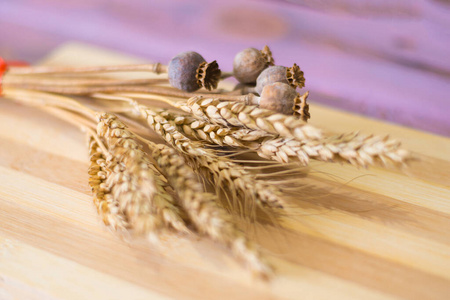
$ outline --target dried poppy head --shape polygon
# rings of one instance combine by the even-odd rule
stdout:
[[[264,86],[277,82],[285,83],[291,85],[294,89],[297,87],[301,88],[305,86],[305,80],[303,71],[294,63],[293,67],[289,68],[282,66],[273,66],[266,69],[258,76],[257,80],[257,84],[255,89],[257,93],[261,94]]]
[[[259,75],[263,70],[269,66],[274,64],[274,61],[272,57],[272,54],[268,46],[266,46],[260,51],[254,48],[249,48],[245,49],[237,54],[234,59],[233,68],[233,72],[234,76],[239,82],[248,84],[249,83],[254,83]]]
[[[289,115],[293,115],[294,101],[297,96],[297,91],[286,83],[276,82],[275,83],[269,84],[264,87],[260,97],[259,98],[259,105],[261,108],[268,109],[284,114]]]
[[[210,63],[206,63],[205,59],[199,54],[196,52],[190,51],[181,53],[171,59],[168,68],[168,75],[170,84],[174,87],[189,92],[195,91],[202,87],[204,87],[209,90],[216,88],[220,78],[221,72],[216,61]]]

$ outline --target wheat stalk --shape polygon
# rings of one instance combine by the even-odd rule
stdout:
[[[53,77],[55,76],[47,77],[41,77],[43,76],[36,77],[27,75],[27,76],[14,75],[8,74],[4,79],[2,84],[9,86],[19,86],[23,87],[30,86],[39,86],[70,87],[79,86],[84,87],[101,86],[146,85],[162,84],[167,83],[167,79],[162,78],[158,79],[116,79],[96,76],[84,77]]]
[[[164,225],[169,225],[178,230],[187,232],[187,230],[178,210],[174,204],[172,197],[164,189],[163,182],[159,180],[157,175],[141,146],[137,142],[133,133],[128,130],[124,124],[111,114],[104,113],[98,115],[99,122],[97,128],[98,135],[104,139],[111,154],[109,169],[113,172],[107,179],[106,184],[109,188],[114,198],[118,200],[119,204],[119,208],[126,216],[129,221],[131,227],[138,233],[150,233]]]
[[[163,73],[167,73],[167,66],[163,65],[159,63],[155,63],[151,64],[144,64],[122,65],[94,66],[83,66],[79,67],[67,66],[43,66],[21,67],[12,67],[8,69],[8,73],[15,75],[47,74],[64,74],[87,73],[121,72],[151,72],[157,74]]]
[[[172,124],[164,117],[164,113],[159,113],[143,105],[136,105],[141,116],[146,119],[149,126],[169,143],[183,153],[189,156],[189,160],[197,169],[212,175],[215,183],[224,191],[230,190],[234,200],[238,195],[242,195],[246,199],[254,201],[258,204],[264,204],[273,207],[283,207],[282,192],[278,187],[261,180],[257,180],[254,175],[241,166],[237,164],[225,157],[218,156],[213,150],[205,148],[203,144],[190,139],[177,130],[176,126]]]
[[[243,103],[225,101],[221,101],[217,99],[209,98],[205,99],[201,97],[192,97],[186,102],[180,102],[175,105],[186,112],[190,113],[196,117],[214,124],[218,124],[224,126],[232,126],[243,127],[255,130],[260,130],[272,134],[288,138],[294,138],[300,140],[312,139],[313,140],[320,139],[322,135],[320,130],[293,116],[289,116],[265,109]]]
[[[214,240],[218,241],[226,245],[231,249],[235,256],[244,261],[255,274],[264,277],[268,277],[272,271],[271,267],[266,263],[257,249],[234,224],[230,216],[227,212],[217,205],[218,199],[212,194],[205,192],[197,174],[188,165],[182,155],[172,148],[161,144],[150,144],[153,158],[157,161],[158,165],[162,170],[164,174],[179,196],[180,202],[182,206],[186,211],[190,219],[200,232],[206,234]]]

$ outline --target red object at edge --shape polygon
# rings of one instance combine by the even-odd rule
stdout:
[[[2,81],[4,73],[6,72],[9,66],[15,66],[19,67],[24,66],[28,66],[29,64],[25,62],[21,61],[10,61],[6,62],[1,56],[0,59],[0,96],[2,93]]]
[[[4,61],[2,57],[0,57],[0,97],[2,93],[2,83],[3,75],[7,69],[7,65],[5,61]]]

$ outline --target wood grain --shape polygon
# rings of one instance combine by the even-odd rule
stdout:
[[[75,128],[38,110],[0,99],[0,180],[0,299],[278,299],[447,299],[450,294],[450,176],[449,139],[357,116],[318,105],[311,104],[312,123],[328,131],[345,132],[358,129],[362,132],[393,135],[418,157],[407,170],[399,170],[378,168],[360,169],[344,165],[315,162],[303,170],[299,180],[300,190],[289,198],[290,207],[278,226],[255,224],[247,230],[262,246],[277,269],[277,276],[267,284],[251,278],[224,248],[208,240],[173,234],[162,236],[161,247],[127,237],[121,239],[105,229],[95,212],[87,182],[87,152],[84,135]],[[47,60],[46,64],[90,64],[132,62],[133,58],[78,44],[70,44],[58,50]]]

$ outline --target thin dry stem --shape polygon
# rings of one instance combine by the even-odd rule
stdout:
[[[107,86],[130,85],[147,85],[168,83],[168,80],[164,78],[158,79],[120,79],[96,77],[68,77],[64,78],[56,77],[44,77],[24,76],[7,74],[3,79],[3,84],[7,86],[10,85],[25,85],[38,86],[42,85],[47,86],[61,87],[68,86],[80,86],[84,87],[89,86]]]
[[[211,95],[225,101],[232,101],[246,103],[254,103],[255,99],[255,94],[239,95],[231,95],[222,93],[218,90],[210,92],[196,93],[189,93],[172,87],[160,86],[148,86],[126,85],[85,86],[78,85],[58,86],[34,84],[23,82],[11,82],[3,84],[3,86],[9,88],[23,89],[67,95],[89,95],[97,93],[139,93],[135,96],[147,97],[145,96],[157,95],[174,97],[179,98],[189,98],[194,96],[203,97],[211,97]]]
[[[159,63],[155,63],[151,64],[142,64],[124,65],[102,66],[85,66],[81,67],[63,66],[43,66],[21,67],[11,67],[7,70],[9,74],[18,74],[22,75],[35,74],[53,74],[76,73],[89,73],[112,72],[150,72],[158,74],[163,73],[167,73],[167,66],[163,65]]]
[[[42,108],[46,106],[50,106],[64,109],[81,113],[89,118],[93,121],[96,112],[88,107],[68,97],[41,92],[20,89],[12,88],[4,88],[2,96],[10,98],[25,104]]]
[[[88,95],[96,93],[103,93],[126,92],[148,93],[162,95],[185,98],[190,94],[171,87],[157,86],[137,86],[133,85],[115,86],[117,85],[107,86],[60,86],[42,85],[23,83],[8,84],[4,84],[4,87],[16,88],[46,92],[67,95]]]

